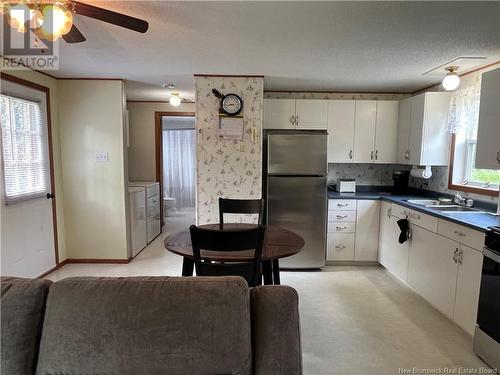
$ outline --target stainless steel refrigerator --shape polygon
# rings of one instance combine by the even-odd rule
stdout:
[[[266,200],[266,218],[268,224],[283,227],[297,233],[305,239],[305,246],[298,254],[280,260],[280,268],[307,269],[320,268],[325,265],[326,243],[327,187],[327,131],[290,131],[269,130],[265,132],[264,145],[264,196]]]

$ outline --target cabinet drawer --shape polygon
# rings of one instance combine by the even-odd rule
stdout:
[[[355,222],[356,220],[356,211],[329,211],[328,214],[328,221],[331,222],[331,221],[336,222]]]
[[[356,224],[355,222],[328,222],[328,233],[337,233],[335,232],[342,233],[353,233],[355,232]]]
[[[336,211],[340,210],[347,211],[355,211],[357,206],[357,202],[358,201],[349,199],[350,200],[344,199],[333,199],[329,200],[329,205],[328,209],[331,211]]]
[[[427,214],[425,214],[393,203],[392,208],[392,214],[397,217],[403,219],[407,217],[410,223],[421,227],[436,233],[438,230],[438,218]]]
[[[354,247],[355,233],[329,233],[327,237],[327,260],[354,260]]]
[[[484,233],[475,230],[443,219],[439,219],[438,232],[440,234],[451,239],[468,246],[477,250],[481,250],[483,248],[484,238]]]

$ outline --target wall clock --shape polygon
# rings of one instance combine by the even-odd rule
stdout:
[[[243,104],[241,97],[236,94],[232,93],[225,95],[221,94],[217,89],[213,89],[212,91],[216,97],[220,98],[220,112],[230,116],[236,116],[241,112]]]

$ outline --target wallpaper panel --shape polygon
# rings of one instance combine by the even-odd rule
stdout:
[[[262,152],[263,79],[260,77],[233,77],[195,76],[196,101],[197,159],[197,221],[198,225],[218,222],[218,197],[231,198],[252,199],[261,198],[262,164],[261,158]],[[244,136],[242,141],[244,150],[240,151],[240,141],[218,139],[219,115],[218,116],[219,100],[212,92],[213,87],[217,89],[223,94],[234,93],[240,96],[243,102]],[[252,216],[238,215],[227,219],[231,221],[254,221]],[[256,128],[256,140],[252,141],[252,128]]]

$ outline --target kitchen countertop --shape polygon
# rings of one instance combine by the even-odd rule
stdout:
[[[483,232],[490,226],[500,226],[500,217],[485,212],[471,213],[447,213],[436,211],[430,208],[414,204],[407,202],[408,199],[436,199],[441,196],[449,196],[445,194],[433,193],[434,192],[417,193],[413,191],[408,195],[394,195],[387,189],[383,189],[379,191],[372,191],[368,188],[367,191],[361,191],[354,193],[339,193],[334,191],[328,190],[328,199],[354,199],[358,200],[363,199],[375,200],[379,199],[385,201],[395,203],[408,208],[433,216],[451,221]],[[473,207],[485,211],[492,211],[492,206],[485,209],[477,207]]]

